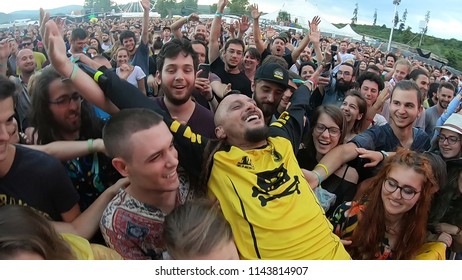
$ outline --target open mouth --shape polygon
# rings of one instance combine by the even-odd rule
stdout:
[[[174,178],[177,174],[177,172],[175,169],[174,171],[164,176],[166,179],[170,179]]]
[[[254,112],[256,113],[252,113],[248,115],[244,118],[244,121],[248,123],[255,121],[257,121],[261,119],[261,117],[258,113]]]

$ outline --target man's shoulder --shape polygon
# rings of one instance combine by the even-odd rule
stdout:
[[[59,160],[52,156],[51,156],[44,152],[32,149],[22,145],[16,145],[15,160],[20,160],[20,164],[22,165],[41,164],[36,166],[40,166],[42,172],[45,165],[48,168],[55,166],[62,166]]]

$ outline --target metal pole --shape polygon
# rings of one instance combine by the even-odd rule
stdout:
[[[400,4],[401,0],[393,0],[393,4],[395,5],[393,16],[392,26],[391,28],[389,40],[387,50],[389,52],[391,48],[391,44],[392,40],[393,32],[395,24],[395,17],[397,9],[397,6]]]
[[[391,44],[393,33],[395,21],[395,17],[397,9],[397,7],[399,3],[399,1],[394,1],[395,6],[393,15],[393,19],[391,28],[389,40],[387,50],[389,52],[391,48]]]

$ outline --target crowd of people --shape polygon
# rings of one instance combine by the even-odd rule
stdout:
[[[256,4],[250,6],[251,13],[234,22],[222,20],[228,0],[219,0],[214,19],[203,19],[196,14],[174,19],[149,19],[150,0],[142,0],[143,19],[102,19],[74,24],[40,10],[40,24],[0,33],[0,259],[318,259],[322,260],[421,259],[460,259],[462,250],[462,113],[461,109],[462,83],[457,75],[402,55],[400,51],[386,52],[363,43],[321,36],[319,16],[311,19],[307,34],[279,32],[260,22],[261,12]]]

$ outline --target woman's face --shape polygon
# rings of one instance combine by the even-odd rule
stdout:
[[[255,70],[258,64],[258,60],[249,53],[251,52],[246,52],[244,59],[244,65],[245,69],[251,70]]]
[[[346,122],[350,124],[356,121],[356,120],[360,120],[363,116],[363,114],[359,113],[359,108],[358,101],[357,97],[351,96],[347,96],[340,107],[345,117]]]
[[[313,142],[316,150],[320,155],[324,155],[338,145],[341,134],[341,129],[334,121],[330,116],[323,112],[319,117],[316,124],[314,124],[313,133],[312,132]]]
[[[303,67],[301,72],[301,76],[303,80],[308,80],[315,72],[315,71],[312,66],[308,65],[307,65]]]
[[[440,134],[438,138],[438,144],[441,155],[446,159],[450,159],[452,158],[459,157],[461,150],[461,145],[460,134],[457,133],[446,129],[441,129]],[[454,141],[451,139],[457,140],[456,142],[452,144],[448,142]]]
[[[98,41],[95,39],[91,39],[90,42],[90,46],[97,48],[98,48]]]
[[[365,61],[361,61],[359,66],[359,70],[364,71],[365,71],[367,67],[367,63]]]
[[[118,67],[119,66],[123,64],[128,63],[128,54],[126,50],[121,50],[117,52],[117,56],[116,58]]]
[[[415,206],[420,197],[423,183],[424,183],[424,176],[418,173],[412,168],[405,166],[396,166],[392,167],[387,177],[383,182],[382,186],[381,195],[382,200],[385,211],[388,215],[399,216],[407,212]],[[410,199],[405,199],[402,197],[402,193],[410,193],[413,191],[417,193]],[[388,190],[394,186],[398,186],[392,193]]]

